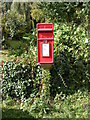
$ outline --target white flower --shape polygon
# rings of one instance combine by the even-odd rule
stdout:
[[[33,31],[33,36],[35,34]]]
[[[24,68],[25,66],[23,63],[22,67]]]
[[[88,43],[88,38],[86,38],[85,41],[85,43]]]
[[[84,11],[84,8],[81,10]]]

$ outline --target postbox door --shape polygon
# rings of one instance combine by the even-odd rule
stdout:
[[[53,29],[53,24],[49,24],[43,23],[45,24],[39,23],[37,26],[37,53],[38,57],[37,55],[38,59],[38,63],[43,63],[41,64],[48,63],[53,63],[54,58],[53,55],[53,44],[54,40]]]

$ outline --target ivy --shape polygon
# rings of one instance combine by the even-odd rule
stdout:
[[[34,74],[36,75],[32,76],[32,68],[31,63],[26,64],[22,62],[16,63],[18,62],[11,61],[7,61],[9,62],[5,62],[3,66],[3,75],[4,75],[2,83],[2,92],[3,94],[2,95],[4,100],[6,97],[7,96],[11,96],[12,98],[16,98],[21,99],[22,97],[24,98],[28,98],[34,89],[35,89],[37,94],[38,91],[41,78],[39,77],[41,77],[40,74],[40,68],[38,72],[38,66],[34,66],[34,69],[33,74]],[[39,72],[38,79],[37,77],[37,73]]]

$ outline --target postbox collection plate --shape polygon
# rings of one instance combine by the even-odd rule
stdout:
[[[46,64],[51,63],[49,64],[53,63],[54,59],[53,51],[54,45],[54,36],[53,32],[54,32],[53,24],[51,23],[38,23],[37,26],[37,62],[41,64]]]
[[[43,43],[42,46],[42,56],[45,57],[49,57],[49,44],[47,44]]]

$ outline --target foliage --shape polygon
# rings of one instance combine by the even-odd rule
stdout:
[[[75,24],[71,26],[71,24],[68,24],[62,23],[60,24],[55,24],[55,29],[54,49],[54,62],[53,66],[51,70],[51,77],[52,75],[51,82],[51,88],[52,94],[54,94],[58,92],[63,91],[65,93],[72,92],[70,93],[74,92],[75,89],[78,89],[82,87],[83,86],[87,86],[88,84],[88,78],[89,78],[87,62],[88,60],[88,43],[85,43],[85,42],[87,38],[87,33],[85,32],[85,28],[80,25],[80,26],[75,25]],[[55,73],[57,74],[52,74]],[[56,83],[58,84],[55,84]]]
[[[27,53],[27,55],[31,48],[32,50],[32,47],[35,47],[36,49],[36,41],[37,43],[36,34],[36,29],[32,29],[32,33],[25,33],[21,39],[22,40],[17,40],[11,39],[13,40],[6,40],[4,44],[4,49],[8,49],[9,51],[8,56],[12,56],[12,55],[16,56],[20,56],[24,53]]]
[[[21,39],[20,38],[23,34],[24,32],[25,34],[25,29],[26,25],[25,20],[24,20],[22,15],[19,14],[15,11],[8,11],[5,18],[6,20],[5,24],[5,28],[6,34],[12,37],[13,39],[13,37],[17,38]]]
[[[19,40],[18,39],[18,43],[17,40],[7,40],[6,42],[5,40],[4,48],[7,49],[7,47],[9,51],[8,56],[12,55],[19,56],[27,50],[28,48],[25,42],[23,42]]]
[[[41,82],[42,86],[41,87],[43,88],[40,88],[40,98],[38,98],[34,97],[33,101],[33,105],[32,103],[30,107],[30,112],[39,113],[39,117],[41,117],[45,114],[51,113],[50,112],[51,108],[50,103],[50,91],[49,87],[50,87],[49,81],[51,76],[50,77],[50,72],[48,70],[44,70],[43,68],[42,73],[42,81]],[[32,97],[33,96],[29,97],[32,98]]]
[[[79,90],[74,93],[73,95],[69,95],[67,96],[61,92],[61,93],[56,95],[54,99],[54,104],[55,102],[54,106],[57,112],[59,113],[57,117],[64,118],[74,118],[72,119],[79,118],[88,118],[88,93],[87,89],[84,88],[84,89]]]
[[[86,17],[88,13],[88,3],[80,2],[73,2],[75,3],[71,2],[64,2],[60,3],[56,2],[44,2],[42,3],[38,3],[39,10],[40,9],[41,9],[43,13],[44,17],[46,21],[49,20],[51,22],[72,22],[72,21],[79,25],[80,24],[83,22],[84,24],[86,21],[85,22],[86,18]]]
[[[24,111],[20,109],[20,104],[18,101],[17,104],[13,98],[12,100],[9,96],[7,99],[3,101],[2,108],[2,119],[8,119],[13,118],[11,119],[16,118],[14,119],[23,118],[28,118],[32,119],[35,118],[31,116],[27,110]]]
[[[23,36],[23,42],[28,43],[26,44],[30,47],[31,46],[36,46],[37,42],[36,36],[37,38],[36,33],[36,29],[34,29],[36,28],[32,29],[31,33],[25,33]]]
[[[25,102],[24,100],[23,106],[23,114],[21,114],[20,109],[21,107],[20,102],[15,102],[15,100],[10,98],[10,97],[3,101],[3,107],[2,105],[3,109],[2,107],[3,113],[3,117],[11,118],[11,116],[14,118],[19,117],[17,118],[24,117],[24,112],[26,113],[30,113],[31,116],[35,118],[48,118],[46,119],[50,118],[53,119],[53,118],[57,119],[55,118],[62,119],[60,118],[74,119],[78,118],[78,119],[82,118],[83,119],[88,119],[88,90],[85,88],[82,89],[77,91],[72,95],[67,95],[67,96],[61,92],[61,93],[56,95],[53,102],[52,103],[52,100],[50,104],[46,104],[45,101],[43,101],[39,98],[38,97],[34,99],[34,102],[33,100],[33,96],[34,98],[33,94],[30,95],[30,99],[29,97]],[[25,114],[25,117],[28,118],[29,118],[28,114]],[[14,112],[14,110],[16,111],[18,112]]]
[[[45,21],[44,16],[42,9],[41,10],[38,6],[38,3],[33,3],[31,11],[31,14],[32,18],[36,20],[36,22],[41,21],[39,22],[44,22]]]
[[[33,18],[32,20],[31,11],[33,4],[32,2],[25,2],[27,3],[23,2],[13,2],[11,6],[11,10],[15,10],[18,14],[22,15],[24,20],[26,21],[26,26],[27,24],[26,28],[26,32],[30,31],[31,29],[35,27],[35,21]]]
[[[11,3],[2,3],[2,35],[5,39],[5,40],[9,39],[9,37],[19,40],[20,40],[21,37],[22,39],[23,33],[24,35],[26,31],[27,33],[31,31],[36,25],[36,21],[33,17],[33,20],[31,14],[31,9],[33,5],[33,3],[25,3],[17,2],[19,3],[13,2],[9,2]]]
[[[24,110],[28,110],[33,116],[37,117],[41,117],[60,118],[88,118],[88,110],[87,106],[88,102],[88,90],[87,92],[89,76],[88,67],[88,49],[89,49],[87,28],[88,24],[88,7],[87,3],[56,3],[50,2],[46,3],[44,2],[42,3],[12,3],[10,10],[3,13],[3,35],[5,34],[4,31],[6,32],[7,38],[10,36],[14,38],[13,40],[12,38],[13,44],[10,40],[10,46],[12,53],[16,54],[16,56],[20,56],[11,61],[5,62],[3,66],[3,73],[4,77],[2,81],[2,85],[3,99],[6,99],[10,97],[20,103],[20,108]],[[42,69],[42,67],[37,64],[36,36],[36,28],[34,30],[31,28],[35,27],[36,23],[41,21],[54,23],[54,63],[50,71]],[[12,105],[12,99],[6,103],[8,107],[10,101]],[[15,38],[19,43],[13,42]],[[9,40],[6,40],[7,45]],[[5,26],[5,30],[4,29]]]
[[[25,69],[26,66],[23,64],[22,63],[18,64],[13,64],[13,62],[7,62],[9,63],[5,64],[3,71],[7,71],[5,75],[4,73],[3,87],[3,91],[2,89],[3,93],[3,97],[8,95],[14,97],[12,98],[17,97],[19,97],[24,96],[25,92],[27,95],[31,92],[29,90],[27,94],[26,91],[24,90],[28,89],[29,86],[31,89],[32,85],[31,82],[32,84],[32,82],[29,76],[27,76],[28,75],[26,74],[32,70],[29,68],[26,70]],[[26,75],[27,77],[26,79],[25,77]],[[23,79],[25,78],[25,80]],[[19,80],[20,78],[20,82]],[[21,89],[22,88],[24,89]]]
[[[33,103],[30,107],[29,109],[28,107],[29,112],[33,114],[36,114],[36,118],[37,117],[43,117],[44,114],[46,114],[50,113],[51,108],[50,110],[50,105],[49,105],[44,98],[43,100],[40,98],[34,98],[34,102]],[[36,112],[37,113],[39,113],[39,115],[37,116]]]
[[[6,62],[3,67],[3,71],[4,77],[2,83],[3,98],[4,100],[7,96],[11,96],[13,98],[17,98],[21,100],[21,99],[23,100],[29,97],[31,93],[35,91],[35,95],[38,91],[40,82],[41,79],[40,78],[41,76],[39,75],[41,75],[39,71],[38,70],[38,66],[36,66],[33,68],[33,72],[32,69],[32,67],[30,62],[29,60],[28,63],[24,63],[27,62],[26,60],[26,59],[23,61],[19,61],[19,59],[18,59],[15,61]],[[38,73],[38,79],[37,76],[37,71]],[[35,81],[33,80],[36,79]],[[33,77],[32,75],[33,73]]]

